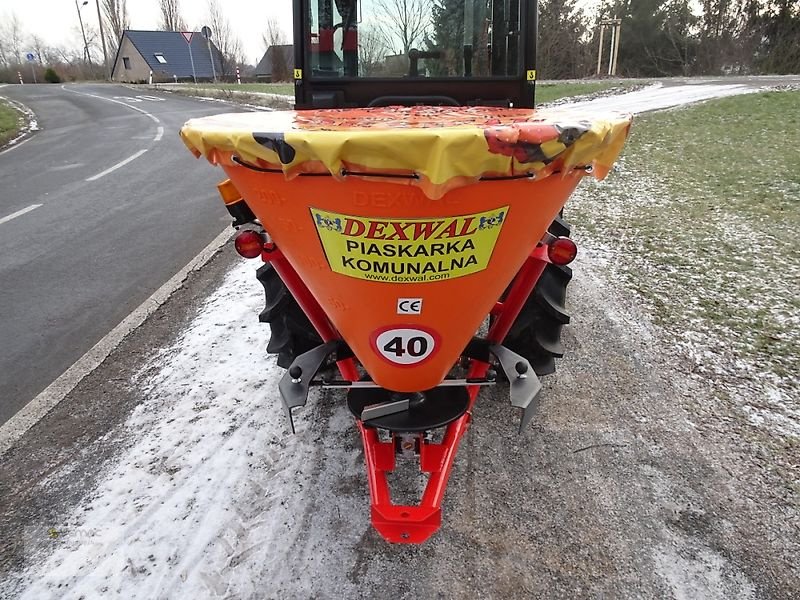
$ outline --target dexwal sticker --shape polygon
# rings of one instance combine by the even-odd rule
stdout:
[[[330,267],[334,272],[360,279],[396,283],[417,283],[438,281],[466,276],[486,269],[508,213],[508,206],[489,211],[466,215],[425,219],[381,219],[347,215],[311,208],[311,213]]]

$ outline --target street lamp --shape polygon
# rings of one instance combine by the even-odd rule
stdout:
[[[216,68],[215,70],[214,58],[211,47],[211,42],[212,30],[208,26],[204,26],[201,30],[201,34],[204,36],[207,41],[207,45],[211,62],[213,78],[214,83],[217,83]]]
[[[93,71],[93,66],[89,52],[87,40],[83,23],[80,9],[84,6],[88,4],[88,0],[84,0],[80,6],[78,4],[78,0],[75,0],[75,4],[79,19],[80,26],[84,43],[84,59],[88,59],[89,64]]]

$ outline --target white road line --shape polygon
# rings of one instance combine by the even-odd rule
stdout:
[[[30,141],[34,137],[30,136],[16,142],[12,145],[0,151],[0,156],[15,149]]]
[[[98,99],[118,104],[145,115],[159,125],[152,141],[158,142],[163,138],[164,130],[160,120],[155,116],[148,112],[138,107],[132,105],[126,102],[111,98],[70,89],[69,90],[65,84],[60,87],[65,91]],[[148,151],[148,149],[143,149],[131,156],[100,173],[86,179],[85,182],[93,182],[133,161]]]
[[[34,210],[42,206],[42,204],[34,204],[27,207],[0,219],[0,224],[8,222],[16,218]]]
[[[190,273],[203,267],[231,237],[233,230],[228,228],[220,234],[183,268],[165,283],[118,325],[44,390],[15,415],[0,427],[0,457],[32,427],[69,394],[81,381],[101,364],[122,341],[123,339],[137,328],[179,289]]]
[[[157,117],[142,109],[125,102],[111,98],[85,92],[75,91],[77,90],[68,89],[66,85],[62,85],[61,88],[66,91],[73,93],[90,97],[106,101],[118,104],[143,114],[152,120],[156,123],[160,123],[160,121]]]
[[[148,149],[144,149],[139,151],[133,155],[121,161],[109,168],[93,176],[86,179],[85,182],[91,182],[95,181],[116,170],[126,165],[141,156],[148,151]]]

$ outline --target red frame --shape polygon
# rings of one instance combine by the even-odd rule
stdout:
[[[420,445],[420,469],[431,475],[418,505],[397,505],[392,502],[386,474],[395,470],[395,443],[381,441],[376,430],[365,426],[357,419],[357,423],[363,442],[371,500],[371,521],[376,530],[389,542],[418,544],[427,540],[441,525],[441,504],[459,444],[470,424],[472,412],[480,386],[468,386],[470,401],[466,413],[447,426],[442,441],[438,443],[422,441]],[[501,344],[550,260],[546,245],[540,245],[530,255],[516,276],[504,301],[497,303],[490,313],[495,317],[486,339],[492,344]],[[264,262],[270,262],[324,341],[338,340],[342,338],[321,307],[280,250],[271,245],[261,254]],[[354,381],[360,378],[353,358],[338,361],[337,365],[344,379]],[[468,373],[468,378],[481,378],[485,376],[490,364],[471,358]]]

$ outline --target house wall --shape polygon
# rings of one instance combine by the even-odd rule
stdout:
[[[112,81],[125,82],[133,82],[148,81],[150,72],[150,67],[133,44],[127,37],[123,37],[122,43],[119,50],[112,74]],[[125,69],[123,58],[129,59],[131,69]]]

